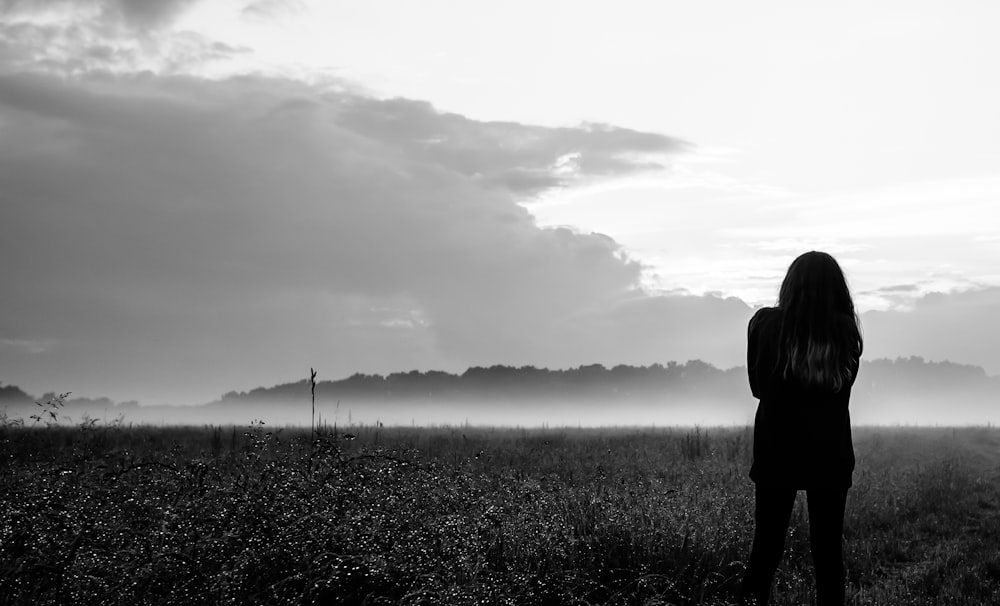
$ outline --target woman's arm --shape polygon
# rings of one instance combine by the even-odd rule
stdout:
[[[756,398],[760,399],[757,371],[759,359],[759,353],[758,349],[759,345],[758,329],[762,313],[767,308],[762,308],[755,313],[748,324],[747,353],[747,365],[749,382],[752,395]]]

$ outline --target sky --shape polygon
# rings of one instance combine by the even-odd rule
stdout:
[[[1000,5],[990,2],[672,2],[511,2],[239,0],[0,0],[0,380],[36,394],[55,391],[147,404],[207,402],[226,392],[299,380],[314,366],[322,378],[417,369],[459,372],[474,365],[648,364],[699,359],[727,368],[744,363],[746,323],[756,307],[773,304],[785,269],[802,251],[825,250],[842,262],[863,319],[867,358],[917,356],[1000,369],[1000,111],[1000,38],[993,35]]]

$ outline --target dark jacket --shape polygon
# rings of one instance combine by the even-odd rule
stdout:
[[[850,486],[855,463],[848,406],[852,386],[856,377],[861,353],[859,347],[852,357],[852,380],[838,392],[803,386],[792,379],[783,379],[781,370],[785,359],[779,341],[782,312],[777,308],[762,308],[754,315],[749,324],[747,360],[751,392],[759,401],[754,424],[753,457],[750,476],[755,482],[775,483],[800,489]],[[844,331],[857,331],[852,318],[844,315]]]

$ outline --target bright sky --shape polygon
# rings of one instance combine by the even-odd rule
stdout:
[[[842,257],[859,291],[904,283],[920,285],[913,294],[999,282],[1000,217],[990,211],[1000,195],[1000,103],[1000,40],[992,33],[1000,15],[996,3],[858,2],[830,5],[797,2],[617,3],[553,2],[317,2],[272,3],[253,18],[235,12],[231,3],[206,3],[191,10],[175,24],[254,51],[217,71],[260,68],[329,74],[359,82],[377,94],[429,100],[439,108],[482,120],[507,120],[556,126],[601,122],[681,137],[696,147],[673,161],[669,171],[551,193],[528,207],[543,225],[568,225],[609,234],[646,265],[648,286],[735,295],[757,304],[773,302],[776,272],[803,249],[820,248]],[[858,301],[864,309],[885,309],[899,301],[868,295]]]
[[[53,234],[47,251],[1,267],[18,293],[4,298],[0,359],[11,371],[0,380],[40,392],[70,381],[92,395],[199,403],[222,392],[295,379],[297,370],[325,362],[330,373],[464,367],[481,363],[642,363],[699,357],[723,366],[740,363],[745,319],[753,306],[773,303],[785,267],[806,249],[826,250],[842,261],[862,311],[885,312],[865,318],[872,354],[950,358],[1000,372],[1000,357],[983,338],[1000,297],[1000,51],[1000,5],[990,2],[614,2],[527,2],[228,0],[44,2],[0,0],[0,162],[0,192],[9,224],[29,235]],[[110,381],[113,368],[136,374],[149,367],[175,369],[158,380]],[[34,241],[26,235],[0,252],[13,253]]]

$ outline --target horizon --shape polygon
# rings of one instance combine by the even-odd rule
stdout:
[[[682,360],[669,360],[664,363],[656,362],[646,365],[630,365],[626,364],[610,365],[595,363],[553,368],[499,363],[487,366],[470,366],[460,371],[448,371],[434,368],[398,370],[380,373],[355,372],[331,378],[317,377],[316,385],[344,382],[358,377],[387,379],[394,376],[404,376],[413,374],[428,375],[439,373],[460,379],[472,370],[492,370],[499,368],[514,370],[532,369],[537,371],[559,373],[579,371],[590,367],[599,366],[605,371],[611,371],[619,366],[639,370],[645,370],[657,367],[665,369],[675,366],[683,367],[692,363],[701,363],[723,373],[747,369],[745,364],[721,367],[697,358]],[[275,383],[255,385],[245,389],[229,389],[201,402],[189,403],[175,403],[163,401],[151,403],[132,398],[117,400],[102,394],[81,394],[71,391],[67,401],[80,400],[109,400],[116,406],[134,404],[143,407],[168,407],[177,408],[198,407],[218,403],[230,396],[247,396],[256,391],[269,390],[300,383],[309,384],[308,375],[297,379],[286,379]],[[965,364],[947,359],[931,360],[918,356],[898,356],[894,358],[861,359],[862,367],[876,363],[896,364],[915,361],[920,364],[935,366],[952,366],[982,371],[986,379],[1000,378],[1000,374],[990,374],[981,365]],[[20,389],[33,399],[40,400],[67,392],[51,389],[34,392],[29,391],[14,383],[0,381],[0,387],[14,387]]]
[[[312,408],[319,419],[346,427],[380,425],[399,427],[466,426],[489,427],[637,427],[752,426],[756,402],[747,388],[743,367],[719,368],[699,360],[645,367],[589,365],[567,369],[502,366],[471,368],[460,374],[414,370],[383,375],[360,375],[316,381]],[[993,403],[1000,392],[1000,377],[987,375],[981,367],[911,358],[866,360],[853,391],[851,414],[853,426],[988,427],[1000,422]],[[231,391],[198,405],[142,404],[45,393],[40,399],[30,394],[19,396],[6,387],[0,395],[4,418],[31,426],[50,423],[46,410],[56,412],[59,424],[77,424],[93,418],[105,425],[245,425],[263,422],[272,427],[310,426],[310,381],[305,378],[241,392]],[[938,403],[948,397],[957,398],[943,410]]]
[[[276,385],[314,365],[334,376],[509,365],[567,369],[590,364],[639,366],[693,358],[723,369],[745,364],[746,325],[755,308],[773,303],[788,263],[807,249],[831,252],[846,272],[865,332],[865,360],[917,357],[980,367],[991,377],[1000,373],[1000,225],[995,209],[1000,196],[1000,85],[987,58],[1000,55],[1000,41],[988,31],[1000,5],[957,11],[932,4],[809,6],[778,0],[751,7],[732,1],[714,8],[628,1],[611,11],[597,3],[558,5],[382,1],[358,6],[302,0],[57,1],[0,0],[0,203],[7,234],[0,242],[5,291],[0,301],[0,381],[32,393],[71,391],[75,396],[183,405],[203,404],[229,391]]]

